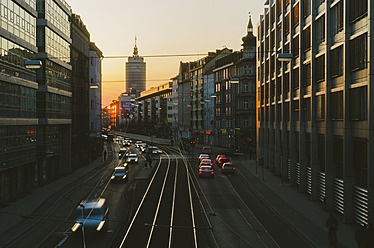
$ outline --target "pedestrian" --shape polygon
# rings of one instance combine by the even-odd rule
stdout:
[[[152,159],[149,153],[146,155],[146,168],[148,164],[150,168],[151,166],[152,168]]]
[[[103,160],[106,161],[107,159],[107,152],[105,149],[103,155]]]
[[[339,224],[337,219],[336,219],[332,213],[329,213],[329,217],[326,222],[326,224],[325,224],[328,229],[328,237],[330,244],[336,247],[337,243],[337,230],[338,224]]]

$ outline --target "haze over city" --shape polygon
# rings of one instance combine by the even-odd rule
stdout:
[[[135,34],[137,38],[137,44],[140,56],[172,54],[204,54],[217,49],[221,49],[225,46],[231,49],[240,50],[242,42],[241,38],[246,35],[246,28],[248,21],[248,12],[251,12],[253,24],[255,28],[260,16],[263,12],[263,1],[253,0],[204,0],[178,1],[172,0],[154,1],[150,0],[138,1],[127,1],[69,0],[68,2],[72,7],[73,12],[79,14],[87,27],[92,39],[103,52],[104,56],[131,56],[133,52]],[[105,107],[121,93],[125,91],[125,64],[127,58],[103,59],[103,91],[102,102]],[[187,57],[145,58],[147,65],[147,88],[166,82],[178,73],[179,61],[194,61],[204,56]],[[256,28],[254,30],[256,36]]]

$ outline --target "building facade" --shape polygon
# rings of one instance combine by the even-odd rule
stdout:
[[[36,1],[0,1],[1,12],[0,47],[1,51],[0,58],[0,205],[9,200],[12,200],[26,193],[30,192],[32,188],[40,183],[38,171],[37,154],[37,128],[38,124],[36,100],[37,96],[38,85],[36,81],[36,70],[25,68],[25,61],[35,59],[37,51],[36,42],[36,20],[37,16],[36,5]],[[16,12],[20,17],[17,21],[14,17]]]
[[[189,63],[180,62],[178,77],[178,125],[180,138],[191,138],[191,90],[189,72]]]
[[[139,96],[141,92],[146,90],[146,63],[144,62],[144,58],[139,56],[138,49],[135,42],[134,53],[133,51],[133,56],[129,57],[128,58],[128,62],[126,62],[126,92],[134,91],[135,90],[136,91],[136,95]],[[135,41],[136,43],[136,38]]]
[[[348,1],[344,0],[334,1],[291,1],[271,0],[258,24],[257,62],[258,76],[257,80],[258,156],[263,164],[292,185],[298,187],[299,191],[310,195],[312,199],[324,202],[327,210],[334,210],[342,215],[346,223],[356,222],[362,225],[373,223],[374,209],[374,123],[373,101],[373,68],[369,62],[372,56],[371,49],[374,28],[373,7],[368,0]],[[277,55],[291,53],[290,61],[277,61]]]
[[[70,35],[70,28],[71,8],[65,1],[55,0],[44,0],[42,1],[37,1],[37,9],[39,18],[37,20],[37,41],[38,53],[36,58],[42,62],[42,68],[38,69],[37,76],[38,85],[37,98],[37,116],[39,120],[37,135],[39,176],[42,181],[50,181],[64,174],[71,172],[72,156],[71,151],[72,139],[72,90],[70,56],[70,46],[72,42]]]
[[[89,141],[90,147],[89,149],[90,159],[94,159],[101,155],[102,148],[101,137],[102,122],[101,107],[102,83],[102,63],[103,54],[101,50],[97,47],[95,43],[90,42],[89,51]]]
[[[72,82],[72,168],[74,170],[85,165],[89,162],[89,85],[89,57],[90,35],[79,15],[72,14],[71,19],[71,36],[72,40],[71,49],[71,58],[72,72],[71,76]]]

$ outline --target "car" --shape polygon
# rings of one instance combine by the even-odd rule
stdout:
[[[200,163],[199,168],[201,168],[203,166],[209,166],[213,167],[213,164],[211,160],[204,160]]]
[[[127,139],[126,138],[123,142],[123,145],[126,146],[130,146],[131,144],[131,140]]]
[[[94,199],[90,199],[82,201],[77,207],[75,211],[75,223],[71,229],[72,233],[76,233],[77,231],[82,229],[82,224],[84,227],[84,232],[100,232],[105,229],[108,225],[106,219],[109,209],[106,203],[106,198],[96,198]]]
[[[207,154],[200,154],[199,156],[199,160],[200,162],[203,158],[207,158],[210,159],[210,156]]]
[[[235,174],[235,172],[236,168],[235,168],[234,164],[231,163],[231,162],[227,162],[223,164],[221,168],[221,173],[224,174],[228,173]]]
[[[144,142],[140,141],[136,141],[135,143],[135,147],[138,148],[139,148],[139,146]]]
[[[127,158],[127,162],[129,163],[133,162],[138,163],[138,155],[136,154],[129,154],[129,156]]]
[[[202,152],[202,153],[211,154],[212,152],[212,151],[211,147],[203,147]]]
[[[127,175],[128,173],[127,167],[126,167],[120,166],[122,167],[117,167],[115,168],[113,173],[111,177],[111,179],[113,182],[118,181],[127,181],[128,179]]]
[[[214,171],[212,166],[207,166],[203,165],[205,166],[201,166],[201,168],[199,168],[199,177],[214,177]]]
[[[162,153],[162,149],[161,151],[157,146],[152,146],[150,147],[149,148],[149,152],[153,154],[161,154]]]
[[[224,157],[220,157],[217,161],[217,164],[220,168],[221,165],[230,161],[231,161],[229,157],[225,156]]]
[[[126,157],[127,149],[125,148],[121,148],[119,152],[119,159],[122,159],[125,155]]]
[[[218,162],[219,158],[224,157],[228,157],[226,155],[222,154],[218,154],[216,158],[216,162],[217,160]]]

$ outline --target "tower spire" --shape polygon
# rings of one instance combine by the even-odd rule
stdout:
[[[135,57],[139,57],[137,45],[136,46],[137,38],[135,34],[135,45],[133,55]]]
[[[249,33],[253,33],[253,27],[251,19],[251,12],[247,12],[249,13],[249,22],[247,28],[247,32]]]

